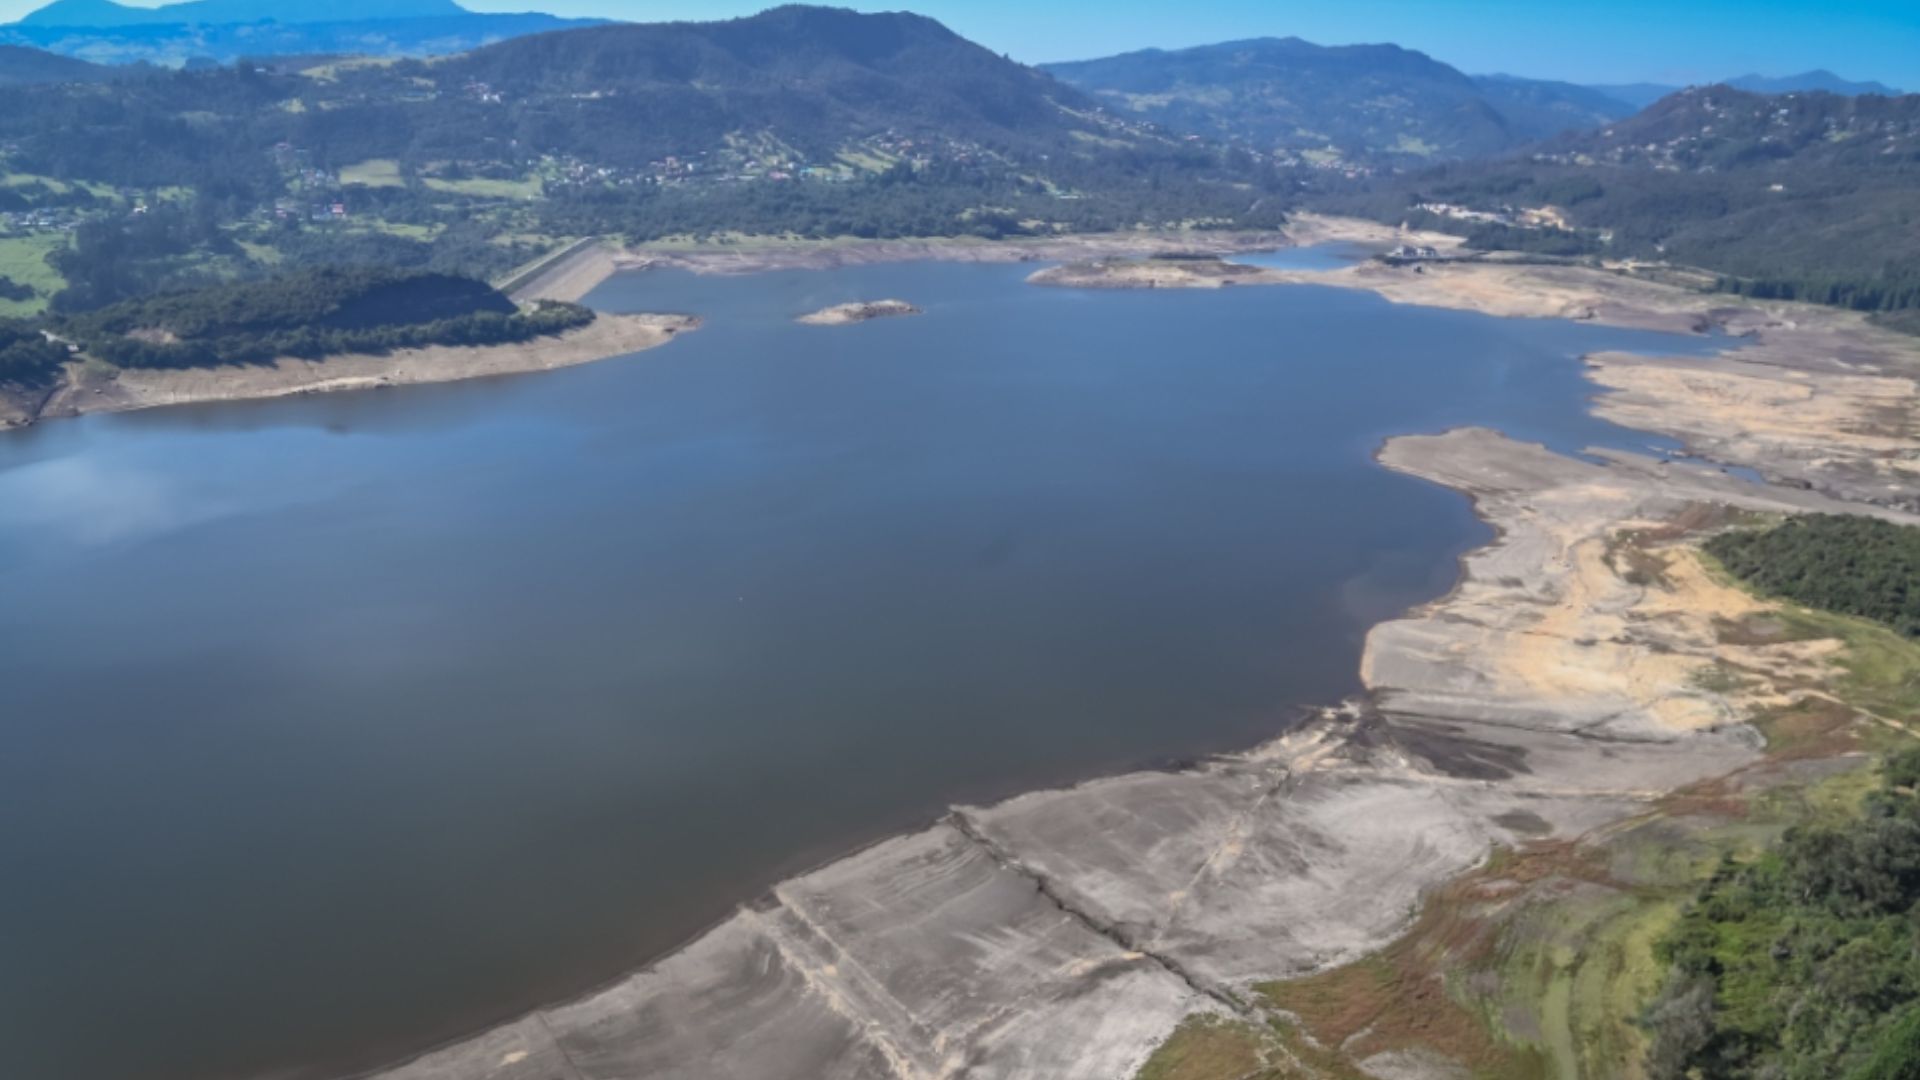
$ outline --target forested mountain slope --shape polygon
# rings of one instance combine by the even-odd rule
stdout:
[[[1465,163],[1373,181],[1358,192],[1326,188],[1317,201],[1324,207],[1468,232],[1476,245],[1674,262],[1719,272],[1722,287],[1763,296],[1806,299],[1886,312],[1920,309],[1920,96],[1882,97],[1803,93],[1769,96],[1716,86],[1684,90],[1600,131],[1560,138],[1520,157]]]
[[[1321,46],[1295,38],[1267,38],[1170,51],[1146,50],[1097,60],[1049,65],[1046,70],[1108,103],[1177,130],[1240,140],[1260,150],[1276,151],[1319,163],[1411,165],[1488,155],[1574,127],[1590,127],[1633,111],[1585,87],[1496,76],[1476,79],[1423,54],[1391,45]]]
[[[515,39],[437,61],[320,57],[252,61],[206,70],[144,73],[108,84],[0,87],[0,169],[15,179],[0,194],[0,209],[17,213],[52,272],[0,285],[0,317],[50,303],[66,312],[107,305],[159,286],[218,281],[293,265],[369,264],[484,274],[505,270],[568,237],[613,233],[634,240],[747,233],[869,237],[1038,234],[1151,225],[1275,225],[1287,180],[1254,156],[1180,138],[1111,111],[1045,74],[1001,57],[920,16],[790,7],[728,22],[598,26]]]

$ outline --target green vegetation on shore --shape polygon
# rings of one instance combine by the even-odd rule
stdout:
[[[1648,1063],[1654,1080],[1682,1077],[1883,1080],[1920,1075],[1920,797],[1920,748],[1897,753],[1884,764],[1880,783],[1849,820],[1790,829],[1779,848],[1745,864],[1729,862],[1718,871],[1660,944],[1660,955],[1674,968],[1667,986],[1645,1015],[1653,1038]]]
[[[1705,548],[1734,576],[1762,592],[1817,609],[1875,620],[1909,637],[1920,637],[1920,528],[1898,525],[1873,517],[1821,514],[1793,518],[1769,529],[1732,532],[1710,539]]]
[[[483,282],[429,271],[324,268],[291,272],[262,282],[243,282],[154,295],[56,321],[59,333],[84,346],[91,356],[121,367],[175,368],[268,361],[281,356],[315,358],[344,353],[379,353],[394,349],[438,345],[483,345],[519,342],[584,326],[594,313],[576,304],[543,303],[526,311]]]
[[[1293,1019],[1273,1025],[1191,1020],[1162,1046],[1139,1076],[1156,1080],[1230,1080],[1280,1061],[1280,1074],[1360,1078],[1360,1063],[1383,1053],[1424,1054],[1485,1080],[1679,1080],[1920,1078],[1920,755],[1903,720],[1920,712],[1920,643],[1870,619],[1785,603],[1716,625],[1721,642],[1737,648],[1804,643],[1830,667],[1787,684],[1795,700],[1751,717],[1767,739],[1767,757],[1732,780],[1710,780],[1670,794],[1631,820],[1576,841],[1547,840],[1498,851],[1482,869],[1433,893],[1408,934],[1378,954],[1324,973],[1258,987],[1261,998]],[[1828,565],[1829,601],[1888,561],[1869,559]],[[1882,529],[1878,520],[1810,518],[1787,522],[1817,529]],[[1707,547],[1743,547],[1786,526],[1710,539]],[[1702,551],[1706,572],[1726,584],[1755,588]],[[1788,530],[1788,562],[1815,540]],[[1896,530],[1897,551],[1913,530]]]
[[[31,324],[17,320],[0,319],[0,383],[28,387],[42,386],[54,375],[69,356],[67,348],[51,341]]]

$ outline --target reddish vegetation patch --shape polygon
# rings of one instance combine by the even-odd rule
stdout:
[[[1560,876],[1574,864],[1596,873],[1569,843],[1534,845],[1440,891],[1431,899],[1410,933],[1378,955],[1313,977],[1261,986],[1266,1001],[1298,1017],[1305,1033],[1326,1050],[1338,1075],[1359,1076],[1352,1064],[1382,1052],[1419,1048],[1441,1056],[1474,1072],[1524,1080],[1547,1075],[1547,1062],[1540,1054],[1497,1041],[1483,1017],[1455,1000],[1448,991],[1446,975],[1464,973],[1492,961],[1502,915],[1530,891],[1529,884]]]
[[[1768,740],[1770,759],[1780,761],[1837,757],[1860,749],[1859,714],[1852,708],[1838,701],[1808,697],[1787,708],[1776,710],[1761,718],[1759,724]]]
[[[1748,804],[1732,777],[1722,777],[1700,782],[1675,790],[1658,801],[1657,805],[1661,813],[1673,817],[1688,817],[1707,816],[1736,820],[1744,818],[1748,811]]]

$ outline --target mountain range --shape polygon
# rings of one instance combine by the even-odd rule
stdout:
[[[151,8],[135,7],[108,0],[55,0],[12,24],[0,25],[0,43],[35,48],[99,64],[149,63],[176,68],[191,63],[229,63],[245,57],[332,55],[360,55],[380,57],[446,55],[529,34],[602,24],[605,20],[562,18],[541,13],[501,14],[471,12],[453,0],[191,0]]]
[[[1898,96],[1902,91],[1875,81],[1858,82],[1845,79],[1823,68],[1792,75],[1776,77],[1749,74],[1726,80],[1722,83],[1738,89],[1765,94],[1820,91],[1843,96],[1877,95]],[[1592,90],[1638,108],[1643,108],[1684,88],[1679,86],[1655,83],[1592,85]]]
[[[354,22],[399,19],[455,17],[472,14],[453,0],[328,0],[323,4],[310,0],[192,0],[150,8],[129,6],[109,0],[57,0],[23,17],[16,26],[107,29],[159,25],[224,25],[263,22],[296,23]]]
[[[775,172],[790,176],[804,169],[856,177],[915,162],[992,178],[1051,177],[1073,185],[1140,180],[1158,163],[1180,180],[1217,156],[1134,121],[1108,115],[1096,102],[1045,74],[981,47],[927,17],[790,6],[735,20],[699,23],[615,24],[521,36],[428,63],[356,64],[301,57],[287,64],[217,68],[181,78],[126,80],[108,94],[40,88],[0,107],[0,136],[39,174],[127,184],[162,172],[183,187],[279,184],[275,146],[297,147],[304,161],[328,173],[381,161],[397,185],[401,169],[432,177],[489,175],[529,184],[529,170],[565,161],[570,175],[636,180],[694,174],[717,185]],[[661,164],[670,158],[687,164],[682,172]]]
[[[737,232],[821,236],[1039,235],[1176,223],[1265,228],[1304,198],[1394,221],[1427,214],[1438,226],[1500,224],[1475,243],[1563,253],[1665,257],[1745,276],[1784,266],[1828,270],[1909,259],[1911,223],[1920,213],[1920,98],[1803,93],[1769,97],[1721,86],[1673,94],[1641,112],[1585,86],[1465,73],[1409,49],[1266,39],[1175,52],[1149,51],[1037,71],[965,39],[927,17],[793,6],[726,22],[605,25],[520,36],[437,59],[371,64],[310,57],[173,74],[136,71],[94,86],[102,70],[26,52],[0,53],[0,141],[12,172],[66,182],[12,191],[13,203],[87,216],[77,193],[106,188],[194,192],[200,213],[127,270],[114,248],[77,246],[63,264],[66,304],[103,304],[194,265],[223,276],[259,272],[233,232],[290,264],[345,260],[471,268],[519,259],[515,236],[623,235],[632,240]],[[272,34],[351,24],[371,36],[468,16],[269,26]],[[405,224],[413,235],[313,226],[341,216]],[[244,27],[128,27],[115,33],[261,31]]]
[[[1379,162],[1401,164],[1485,156],[1571,128],[1592,127],[1631,113],[1632,108],[1588,89],[1569,84],[1498,76],[1476,79],[1422,53],[1392,45],[1322,46],[1292,37],[1254,39],[1172,51],[1151,49],[1091,61],[1047,65],[1049,73],[1115,107],[1176,130],[1228,139],[1322,163]]]

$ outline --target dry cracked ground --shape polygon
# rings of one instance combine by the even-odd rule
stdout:
[[[1609,1075],[1590,1046],[1560,1047],[1548,1029],[1552,1002],[1509,1010],[1505,1028],[1540,1043],[1524,1053],[1460,1035],[1456,989],[1432,963],[1473,936],[1434,914],[1436,896],[1490,911],[1555,873],[1556,902],[1596,897],[1622,831],[1681,820],[1675,800],[1733,788],[1771,759],[1755,718],[1822,702],[1859,723],[1827,690],[1845,648],[1838,639],[1765,633],[1770,606],[1721,581],[1695,550],[1702,534],[1756,516],[1816,510],[1876,513],[1903,522],[1915,493],[1917,346],[1837,313],[1754,305],[1715,311],[1696,295],[1554,273],[1523,279],[1511,268],[1463,267],[1434,273],[1338,272],[1393,299],[1539,314],[1581,313],[1630,324],[1712,321],[1740,339],[1713,361],[1591,357],[1603,416],[1681,437],[1699,454],[1760,469],[1775,483],[1748,483],[1708,463],[1599,452],[1583,461],[1477,429],[1391,440],[1383,464],[1468,494],[1499,536],[1467,559],[1453,593],[1371,632],[1362,670],[1371,694],[1263,746],[1186,770],[1129,774],[971,808],[785,883],[685,948],[605,990],[537,1013],[381,1074],[389,1080],[708,1080],[1322,1076]]]

